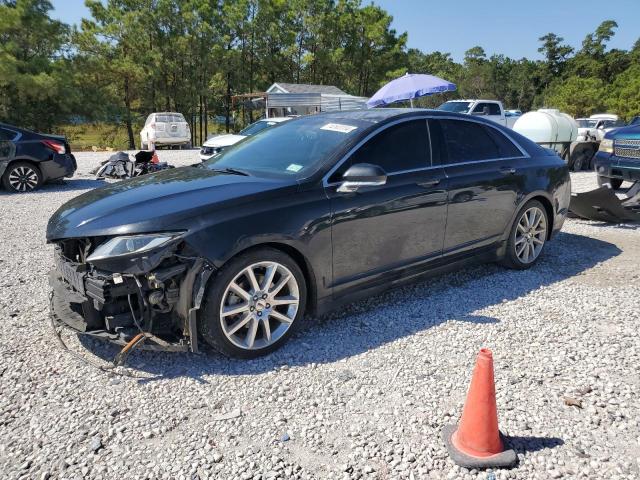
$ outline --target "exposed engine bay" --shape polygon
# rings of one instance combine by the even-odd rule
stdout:
[[[143,348],[158,350],[183,351],[198,351],[196,321],[196,312],[200,306],[206,283],[213,270],[212,266],[204,259],[193,254],[177,235],[177,239],[166,242],[157,248],[146,251],[143,255],[108,257],[101,258],[96,255],[101,247],[117,239],[107,238],[67,239],[56,242],[54,253],[56,268],[49,273],[49,280],[53,290],[51,300],[52,319],[57,325],[69,327],[77,332],[104,338],[121,345],[127,345],[133,340],[144,340]],[[140,236],[118,237],[130,242],[136,242]]]

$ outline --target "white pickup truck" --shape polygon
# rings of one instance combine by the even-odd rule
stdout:
[[[505,115],[505,111],[501,102],[493,100],[471,99],[465,100],[453,100],[445,102],[437,108],[438,110],[459,113],[481,116],[496,122],[511,129],[519,117]]]

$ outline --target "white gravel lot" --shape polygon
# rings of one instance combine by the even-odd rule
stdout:
[[[44,243],[47,218],[66,200],[102,184],[87,174],[107,153],[77,153],[80,168],[76,178],[25,196],[0,193],[0,465],[0,478],[127,479],[131,478],[202,479],[308,479],[575,478],[639,479],[640,475],[640,343],[638,336],[640,301],[640,225],[610,225],[570,219],[557,239],[548,244],[539,265],[526,272],[509,271],[493,265],[475,267],[407,287],[350,306],[329,317],[315,320],[278,352],[257,361],[228,360],[216,354],[181,354],[134,352],[129,360],[130,371],[142,378],[111,376],[81,363],[58,347],[49,327],[46,274],[52,263],[52,249]],[[477,473],[456,467],[449,458],[440,437],[441,426],[459,419],[476,353],[482,346],[493,349],[500,425],[519,455],[518,468]],[[117,351],[112,346],[66,334],[71,349],[94,361],[107,363]],[[160,159],[178,165],[198,162],[197,151],[159,151]],[[574,174],[574,188],[584,190],[596,186],[593,173]],[[580,400],[583,408],[565,405],[563,396]]]

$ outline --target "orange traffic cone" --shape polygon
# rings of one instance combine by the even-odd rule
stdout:
[[[449,425],[444,427],[442,433],[449,454],[455,463],[466,468],[512,467],[518,461],[514,450],[504,450],[504,437],[499,433],[495,392],[493,361],[491,350],[483,348],[478,355],[467,397],[459,425]]]

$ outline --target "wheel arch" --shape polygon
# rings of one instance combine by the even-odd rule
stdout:
[[[553,205],[550,200],[546,196],[542,195],[537,195],[527,199],[527,202],[532,200],[536,200],[540,202],[543,206],[547,214],[549,225],[547,232],[547,240],[550,240],[553,231],[555,215]]]
[[[549,194],[543,191],[536,191],[522,197],[515,208],[511,219],[502,239],[506,241],[510,233],[514,223],[517,219],[518,213],[524,206],[528,202],[532,200],[537,200],[543,205],[547,214],[549,225],[547,236],[547,240],[551,239],[552,234],[555,221],[555,214],[552,200]]]
[[[307,258],[300,250],[289,244],[285,243],[271,241],[252,245],[236,252],[230,257],[225,260],[224,264],[241,255],[254,250],[258,250],[262,248],[271,248],[279,251],[287,255],[293,259],[301,270],[304,276],[307,287],[307,293],[306,312],[315,312],[317,305],[317,284],[315,274],[312,266]]]
[[[39,165],[40,161],[29,157],[17,157],[9,160],[0,165],[0,183],[11,166],[16,163],[27,163],[36,169],[39,174],[41,178],[41,183],[44,183],[46,180],[44,173],[42,169]]]

